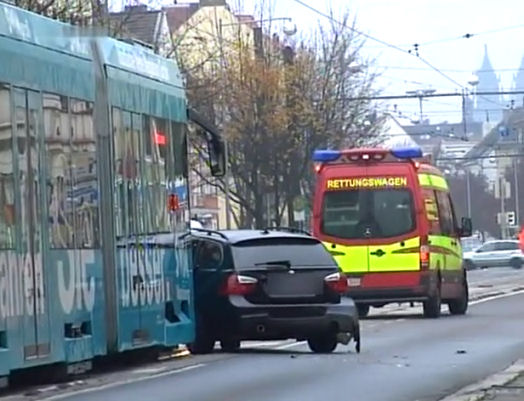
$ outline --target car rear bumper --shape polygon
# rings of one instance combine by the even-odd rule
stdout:
[[[306,338],[317,333],[323,333],[330,330],[334,330],[338,333],[351,333],[357,337],[359,330],[358,314],[355,303],[351,299],[343,298],[339,304],[273,305],[253,305],[241,297],[232,300],[235,325],[233,336],[246,340],[276,339],[295,338],[299,339]]]
[[[411,271],[409,272],[389,272],[354,274],[348,274],[348,278],[360,278],[360,285],[350,287],[346,294],[359,304],[373,304],[377,305],[395,302],[410,302],[425,301],[434,293],[438,281],[436,273],[431,271]]]

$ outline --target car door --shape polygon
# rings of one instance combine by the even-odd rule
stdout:
[[[441,234],[439,246],[439,251],[442,252],[444,261],[442,268],[442,284],[443,296],[448,295],[448,291],[453,291],[453,286],[460,283],[462,279],[462,252],[452,205],[448,191],[437,190],[436,193],[440,219],[441,230]]]
[[[24,283],[26,302],[26,313],[24,317],[24,359],[34,359],[47,357],[50,353],[50,341],[49,310],[47,302],[43,242],[44,231],[42,227],[43,223],[43,199],[41,165],[41,139],[43,135],[41,131],[41,115],[42,101],[39,93],[23,89],[15,89],[14,94],[16,123],[17,151],[17,160],[20,190],[19,212],[21,224],[21,242],[19,246],[18,258],[19,268],[24,271]]]
[[[201,238],[194,238],[192,241],[192,249],[194,272],[195,305],[197,309],[197,313],[201,312],[206,313],[213,309],[216,304],[216,300],[220,286],[223,280],[223,269],[225,258],[225,249],[223,245],[217,241]]]
[[[498,251],[496,251],[497,257],[497,264],[503,266],[509,266],[511,260],[516,254],[519,249],[518,243],[511,241],[505,241],[497,244]]]

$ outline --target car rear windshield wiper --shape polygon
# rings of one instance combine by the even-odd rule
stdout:
[[[255,264],[255,266],[263,266],[282,267],[288,269],[291,267],[291,262],[288,260],[279,260],[277,261],[270,261],[258,263]]]

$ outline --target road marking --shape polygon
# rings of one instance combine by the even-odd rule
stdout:
[[[486,298],[476,300],[469,302],[469,305],[475,305],[494,300],[504,298],[511,296],[522,294],[524,293],[524,290],[513,291],[509,290],[509,292],[495,295],[486,297]]]
[[[515,295],[524,294],[524,290],[517,291],[513,291],[506,293],[492,296],[470,302],[469,305],[475,305],[494,300],[504,298]],[[405,317],[389,321],[381,321],[379,324],[378,322],[372,325],[365,325],[362,329],[373,329],[388,323],[390,324],[393,323],[406,321]],[[289,344],[285,343],[282,345],[274,347],[279,350],[284,349],[293,348],[299,346],[305,345],[307,341],[302,341]],[[394,313],[384,313],[385,316],[389,316],[394,315]],[[361,324],[368,322],[364,320]]]
[[[89,388],[52,396],[45,398],[40,399],[44,401],[58,400],[63,399],[82,394],[85,394],[108,389],[128,384],[140,382],[158,378],[161,377],[182,373],[207,366],[202,363],[198,364],[192,365],[177,369],[167,371],[143,377],[136,378],[132,378],[111,383],[106,384],[101,386],[93,387]]]
[[[201,363],[181,368],[161,372],[142,377],[128,379],[106,384],[101,386],[88,388],[71,392],[51,396],[41,399],[47,401],[59,400],[67,398],[77,394],[84,394],[116,387],[132,383],[140,382],[166,376],[179,374],[206,366],[206,364]],[[516,291],[508,290],[508,292],[487,297],[482,299],[471,301],[468,305],[475,305],[516,295],[524,294],[524,289]],[[274,349],[281,350],[293,348],[306,345],[307,341],[300,341],[291,343],[281,342],[266,342],[266,346],[276,345],[278,343],[282,344],[274,347]],[[367,329],[374,328],[387,322],[381,321],[368,326]],[[250,347],[258,348],[264,346],[263,342],[254,342]],[[390,316],[401,310],[394,310],[385,312],[383,315]],[[405,317],[390,321],[389,323],[406,321]],[[141,370],[136,370],[132,373],[139,373]],[[361,321],[365,326],[366,321]],[[143,368],[143,373],[148,370]],[[149,370],[153,371],[154,369]]]
[[[487,394],[486,390],[496,386],[502,386],[505,384],[510,382],[520,375],[524,368],[524,360],[518,360],[506,369],[485,378],[475,383],[469,385],[452,394],[440,399],[439,401],[480,401],[486,399]]]

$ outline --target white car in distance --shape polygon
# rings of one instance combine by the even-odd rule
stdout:
[[[520,249],[518,241],[512,240],[497,240],[493,241],[488,241],[474,251],[466,252],[464,254],[464,263],[467,269],[469,270],[477,268],[500,267],[510,266],[517,269],[520,269],[524,263],[524,254]]]

